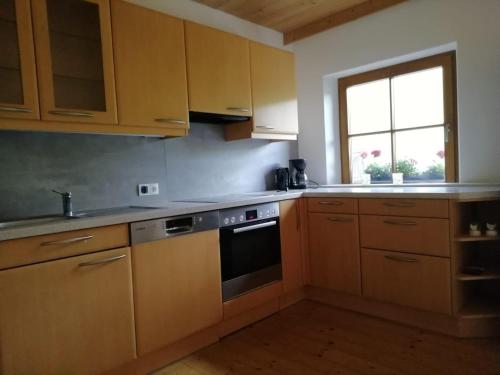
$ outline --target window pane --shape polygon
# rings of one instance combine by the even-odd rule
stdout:
[[[404,182],[445,181],[445,168],[444,151],[445,147],[444,140],[444,127],[437,127],[437,128],[396,132],[395,137],[396,165],[397,172],[403,173]]]
[[[390,130],[390,87],[389,79],[385,79],[349,87],[346,91],[347,103],[348,130],[349,134],[357,134],[371,132]]]
[[[393,97],[393,106],[395,125],[395,129],[444,124],[443,83],[443,67],[438,67],[430,69],[394,77],[392,81]]]
[[[351,181],[353,183],[362,183],[362,174],[366,173],[370,174],[372,183],[392,182],[391,167],[391,137],[390,133],[372,135],[351,137],[349,141]]]

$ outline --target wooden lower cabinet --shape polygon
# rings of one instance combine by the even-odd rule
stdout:
[[[0,271],[0,293],[2,300],[0,304],[0,373],[5,375],[16,374],[98,374],[131,360],[136,356],[135,346],[130,255],[130,248],[116,249]]]
[[[309,243],[311,278],[311,284],[315,286],[355,294],[361,294],[360,259],[359,238],[359,224],[357,215],[309,213]]]
[[[362,249],[361,253],[362,265],[363,295],[370,298],[438,313],[451,314],[450,260],[445,258],[417,255],[397,252],[366,249]]]
[[[303,278],[303,261],[301,247],[301,236],[300,201],[296,199],[292,200],[281,201],[279,206],[280,212],[280,225],[281,249],[283,276],[283,287],[285,294],[300,288],[304,285]]]
[[[205,328],[219,323],[222,319],[222,305],[219,236],[219,230],[211,230],[137,245],[133,247],[134,300],[138,355],[142,355],[169,345]]]

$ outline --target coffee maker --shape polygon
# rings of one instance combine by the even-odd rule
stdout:
[[[290,175],[290,189],[307,189],[307,175],[305,174],[305,170],[307,163],[305,159],[293,159],[289,161],[290,165],[289,167]]]

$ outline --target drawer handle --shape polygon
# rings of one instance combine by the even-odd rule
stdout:
[[[383,205],[389,207],[406,208],[410,207],[414,207],[416,206],[415,202],[384,202]]]
[[[338,201],[320,201],[319,204],[322,205],[330,205],[339,206],[344,204],[344,202]]]
[[[411,221],[401,221],[387,220],[382,221],[386,224],[392,225],[409,226],[416,226],[417,224],[417,222]]]
[[[250,112],[250,110],[248,108],[244,107],[227,107],[226,109],[231,111],[246,112]]]
[[[121,254],[123,255],[120,255],[108,258],[79,263],[78,267],[84,267],[98,265],[110,263],[124,258],[128,255],[124,254]]]
[[[154,121],[164,123],[168,123],[180,125],[185,125],[188,123],[185,121],[176,119],[166,118],[155,118]]]
[[[264,125],[257,125],[256,128],[268,129],[271,130],[275,129],[275,127]]]
[[[332,222],[351,222],[354,220],[351,218],[342,218],[332,217],[328,217],[328,220]]]
[[[418,262],[418,260],[414,258],[407,257],[394,255],[385,255],[385,258],[389,260],[401,262],[413,263]]]
[[[82,117],[94,117],[94,114],[89,112],[72,111],[56,110],[51,110],[47,112],[50,114],[63,116]]]
[[[52,241],[46,242],[41,243],[41,246],[49,246],[61,244],[68,244],[78,242],[86,241],[91,239],[94,238],[94,235],[90,235],[86,236],[71,238],[63,240]]]
[[[0,111],[6,112],[25,113],[32,113],[32,110],[27,108],[23,108],[7,106],[0,106]]]

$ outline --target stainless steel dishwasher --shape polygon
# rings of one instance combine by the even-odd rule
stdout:
[[[217,211],[131,223],[132,262],[135,317],[138,355],[141,355],[164,347],[212,325],[216,324],[222,320],[222,305],[219,237],[219,215]]]

